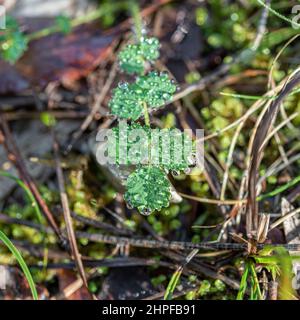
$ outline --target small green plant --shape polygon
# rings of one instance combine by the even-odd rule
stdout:
[[[243,300],[248,288],[249,298],[251,300],[263,300],[263,295],[258,278],[257,273],[264,269],[270,273],[273,281],[275,281],[279,276],[280,285],[279,296],[280,300],[290,299],[294,294],[294,290],[292,287],[291,271],[292,260],[299,260],[299,256],[290,256],[286,249],[283,247],[275,247],[270,245],[259,251],[257,254],[249,256],[245,261],[244,270],[242,276],[238,293],[237,300]]]
[[[131,83],[125,82],[119,83],[118,87],[114,89],[109,105],[112,114],[116,116],[120,120],[126,119],[131,122],[126,124],[127,137],[121,136],[118,126],[112,129],[115,135],[117,148],[126,140],[126,148],[128,152],[136,141],[129,138],[131,132],[138,128],[142,132],[145,142],[144,147],[148,156],[148,160],[145,164],[142,159],[136,163],[135,169],[129,176],[126,182],[126,191],[124,198],[130,208],[137,208],[141,213],[149,215],[152,212],[169,206],[171,198],[171,185],[167,175],[170,172],[178,172],[182,170],[187,170],[191,164],[183,155],[180,155],[180,161],[175,161],[176,144],[175,140],[180,141],[184,143],[186,137],[183,132],[177,129],[152,129],[150,123],[150,111],[161,108],[172,99],[173,95],[176,91],[177,87],[173,80],[169,76],[167,72],[147,71],[154,61],[159,58],[159,43],[158,39],[141,36],[136,43],[128,44],[118,55],[120,69],[130,75],[136,75],[135,81]],[[162,162],[163,134],[167,134],[170,138],[169,157],[170,161]],[[154,130],[161,137],[154,143],[152,139]],[[125,165],[131,165],[130,160],[126,160]],[[153,145],[157,146],[156,153],[153,150]],[[144,125],[137,123],[143,119]],[[118,153],[116,163],[119,163]],[[154,162],[154,158],[159,161]]]

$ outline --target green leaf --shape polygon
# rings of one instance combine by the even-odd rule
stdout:
[[[169,282],[164,296],[164,300],[172,300],[173,294],[175,289],[179,282],[181,274],[182,274],[183,268],[181,267],[179,267],[174,273],[171,278],[170,282]]]
[[[11,63],[15,63],[23,54],[27,48],[28,40],[27,38],[21,31],[17,20],[10,16],[7,16],[6,21],[6,28],[3,33],[0,34],[0,54],[3,59]]]
[[[245,266],[245,268],[242,276],[238,293],[237,298],[237,300],[243,300],[247,287],[247,282],[248,276],[250,269],[250,267],[248,263],[246,261]]]
[[[125,47],[119,54],[118,58],[121,69],[130,74],[142,74],[144,71],[146,61],[151,62],[159,58],[159,43],[158,39],[154,38],[142,38],[140,43],[136,44],[130,44]]]
[[[112,114],[124,119],[129,119],[136,120],[140,118],[143,113],[143,104],[146,103],[148,108],[154,109],[163,106],[168,101],[172,99],[172,95],[176,92],[176,85],[171,81],[166,73],[151,72],[147,75],[138,77],[135,83],[131,84],[126,83],[120,83],[118,87],[113,92],[113,96],[109,104]]]
[[[176,91],[176,86],[173,82],[169,77],[167,73],[163,72],[160,74],[154,71],[145,76],[138,77],[136,83],[139,88],[143,90],[144,96],[144,100],[147,104],[148,107],[152,108],[156,108],[162,106],[166,102],[171,100],[173,95]]]
[[[3,59],[9,62],[14,63],[21,57],[26,50],[28,41],[26,37],[23,33],[19,31],[14,31],[16,32],[9,33],[5,36],[5,40],[1,41],[0,47],[1,45],[1,55]]]
[[[112,114],[116,115],[121,118],[125,119],[129,119],[136,120],[140,117],[143,111],[142,100],[143,94],[135,84],[119,83],[118,87],[113,90],[113,96],[109,104]]]
[[[156,210],[160,210],[164,207],[168,207],[171,196],[171,187],[170,183],[165,174],[162,170],[157,167],[147,166],[149,167],[142,167],[137,169],[131,174],[129,176],[126,183],[126,192],[124,196],[127,203],[132,207],[136,208],[143,214],[149,214]]]
[[[55,117],[48,112],[42,112],[40,118],[43,124],[48,127],[52,127],[55,126],[56,122],[56,121]]]

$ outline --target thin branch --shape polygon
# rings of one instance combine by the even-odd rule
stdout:
[[[65,188],[64,178],[60,160],[59,151],[59,147],[52,128],[51,130],[53,139],[53,147],[56,165],[56,171],[59,188],[62,207],[63,209],[63,214],[66,226],[68,236],[72,254],[73,254],[76,264],[79,273],[86,288],[88,289],[88,284],[80,254],[78,248],[74,231],[72,221],[67,194]]]

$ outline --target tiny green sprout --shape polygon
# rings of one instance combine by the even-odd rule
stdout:
[[[146,62],[153,62],[159,58],[159,43],[158,39],[154,38],[144,38],[144,36],[138,44],[129,44],[120,52],[118,57],[120,66],[121,69],[129,74],[143,74],[144,72]]]
[[[171,187],[170,183],[165,174],[160,168],[151,166],[141,167],[136,170],[130,175],[127,180],[126,185],[127,190],[124,197],[128,204],[133,207],[137,208],[141,213],[147,215],[156,210],[160,210],[164,207],[168,207],[171,196]]]
[[[137,78],[136,82],[131,84],[126,83],[120,83],[117,88],[113,92],[113,96],[109,104],[112,114],[124,119],[128,119],[137,120],[142,116],[145,103],[149,108],[154,109],[158,108],[162,106],[171,99],[176,90],[176,86],[166,73],[149,72],[151,73]]]

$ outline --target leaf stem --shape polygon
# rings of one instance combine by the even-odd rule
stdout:
[[[106,14],[106,8],[102,6],[103,7],[101,7],[86,14],[87,15],[77,17],[71,20],[70,23],[71,27],[73,28],[83,24],[85,24],[100,18]],[[28,35],[27,36],[28,41],[36,40],[44,37],[61,31],[60,27],[57,25],[53,25],[53,26],[39,30]],[[110,9],[114,11],[114,12],[122,9],[126,9],[128,7],[128,3],[124,2],[120,1],[122,2],[115,3],[113,7]]]
[[[131,13],[135,28],[137,39],[138,42],[140,42],[142,37],[142,21],[139,10],[139,6],[136,0],[130,0],[129,3]]]
[[[145,102],[143,102],[143,111],[145,124],[150,127],[150,119],[148,110],[147,103]]]

